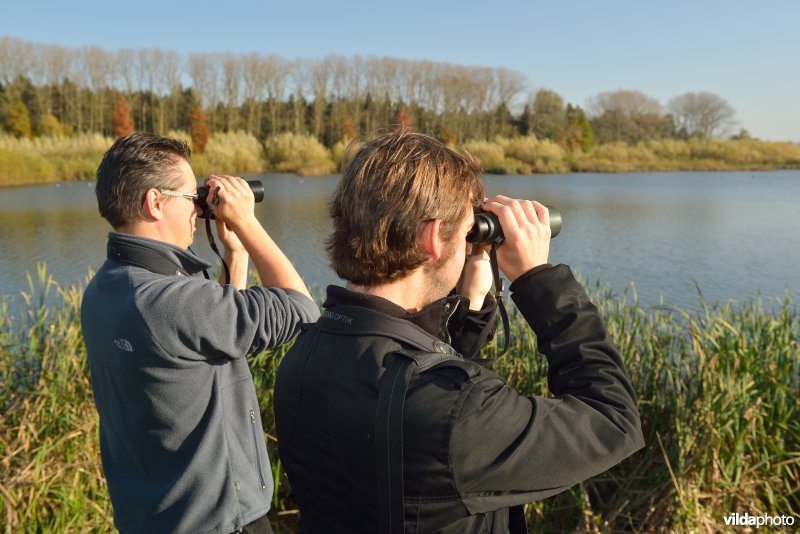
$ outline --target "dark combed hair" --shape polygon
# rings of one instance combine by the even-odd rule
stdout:
[[[333,269],[341,278],[366,287],[372,287],[402,278],[421,265],[428,257],[417,240],[425,222],[436,218],[442,220],[442,236],[445,241],[451,240],[469,210],[481,204],[485,193],[480,177],[482,170],[478,161],[467,152],[457,153],[433,137],[400,129],[372,140],[361,147],[347,166],[330,203],[333,231],[327,242],[327,248]]]
[[[137,132],[117,139],[105,154],[97,172],[96,193],[100,215],[106,219],[115,228],[134,222],[139,217],[146,192],[150,189],[169,189],[177,187],[178,179],[178,166],[181,159],[190,161],[190,149],[185,142],[160,136],[150,133]]]

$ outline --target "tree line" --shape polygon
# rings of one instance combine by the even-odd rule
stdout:
[[[709,92],[687,93],[674,97],[665,105],[638,90],[620,90],[600,93],[587,101],[585,109],[546,89],[530,92],[530,80],[522,73],[504,68],[477,67],[387,57],[337,56],[290,60],[268,54],[198,53],[185,56],[155,48],[108,51],[95,46],[72,48],[28,42],[10,36],[0,38],[0,124],[5,132],[16,137],[63,135],[86,132],[119,135],[135,129],[164,133],[175,130],[191,132],[196,145],[213,132],[244,131],[262,140],[285,132],[312,136],[327,146],[362,135],[402,125],[439,136],[445,142],[462,143],[468,140],[491,140],[498,136],[531,135],[556,142],[566,149],[588,151],[592,145],[621,141],[632,145],[644,140],[725,137],[733,132],[736,111],[722,98]]]

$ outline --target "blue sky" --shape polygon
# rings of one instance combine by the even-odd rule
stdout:
[[[726,99],[736,109],[739,125],[761,139],[800,141],[800,30],[800,2],[791,0],[621,1],[462,0],[457,2],[407,0],[392,2],[344,0],[334,1],[196,1],[184,3],[146,0],[130,2],[6,0],[0,11],[0,34],[36,42],[71,46],[96,45],[106,49],[155,47],[187,55],[192,52],[257,52],[277,54],[285,58],[315,58],[333,54],[424,59],[466,65],[513,68],[528,76],[531,91],[546,87],[560,93],[567,101],[583,106],[588,98],[606,90],[637,89],[665,103],[672,97],[688,91],[710,91]]]

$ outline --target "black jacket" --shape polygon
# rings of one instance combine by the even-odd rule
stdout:
[[[456,368],[436,368],[419,375],[408,391],[404,415],[405,532],[506,532],[509,527],[509,508],[556,494],[578,482],[605,471],[644,445],[634,395],[620,358],[598,314],[566,265],[524,275],[511,286],[513,300],[537,335],[540,349],[549,361],[549,386],[556,398],[522,397],[496,374],[471,362],[472,378]],[[334,335],[313,327],[301,335],[281,363],[276,382],[275,403],[279,452],[301,511],[301,532],[377,532],[374,444],[375,410],[386,354],[405,347],[401,341],[380,335]],[[394,304],[337,289],[325,304],[326,312],[336,313],[337,307],[359,305],[387,313]],[[444,309],[458,299],[442,299],[420,312],[427,320],[405,316],[435,335],[433,316],[446,320],[455,313]],[[464,330],[463,323],[447,330]]]

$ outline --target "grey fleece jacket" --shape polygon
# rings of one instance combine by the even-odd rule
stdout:
[[[88,354],[95,403],[99,414],[101,456],[113,506],[115,526],[122,532],[231,532],[269,512],[273,484],[253,379],[244,355],[282,344],[296,336],[302,323],[314,322],[320,313],[312,300],[295,291],[258,287],[241,290],[199,277],[158,274],[108,258],[85,290],[80,318]],[[109,243],[132,243],[156,251],[192,275],[210,266],[192,254],[164,242],[113,232],[109,234]]]

